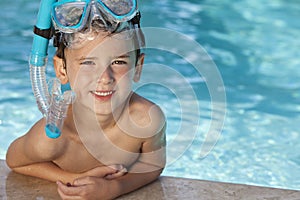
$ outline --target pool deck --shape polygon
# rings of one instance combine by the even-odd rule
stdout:
[[[206,181],[167,177],[160,177],[158,180],[136,191],[118,198],[120,200],[138,200],[143,199],[147,200],[188,199],[211,200],[300,200],[300,191],[286,190],[253,186]],[[41,199],[45,200],[52,199],[60,199],[56,190],[56,184],[54,183],[39,179],[21,175],[11,172],[3,160],[0,160],[0,199],[24,200],[37,199]]]

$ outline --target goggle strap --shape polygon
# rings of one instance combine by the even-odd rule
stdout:
[[[53,36],[54,36],[53,42],[53,46],[56,47],[58,47],[60,43],[64,42],[63,41],[64,33],[60,32],[62,31],[57,30],[56,29],[54,33],[53,34],[53,29],[50,29],[51,33],[51,37],[49,39]],[[134,25],[135,29],[136,27],[138,28],[142,28],[140,27],[140,23],[141,15],[139,11],[138,11],[135,16],[135,17],[130,20],[130,22]],[[143,45],[145,44],[140,44]]]
[[[53,31],[52,27],[48,29],[41,29],[36,26],[35,25],[33,30],[34,34],[38,35],[46,39],[51,39],[53,35]]]
[[[141,15],[139,11],[138,11],[136,15],[130,20],[133,24],[134,25],[138,25],[138,28],[140,28],[140,23]]]
[[[57,31],[55,31],[53,41],[53,46],[55,47],[59,47],[59,45],[60,45],[62,41],[62,37],[63,37],[61,32]]]

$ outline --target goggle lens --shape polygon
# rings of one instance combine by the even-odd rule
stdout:
[[[54,16],[56,23],[58,23],[60,26],[69,27],[77,26],[81,22],[83,15],[85,11],[86,3],[84,2],[75,2],[73,3],[71,2],[69,3],[58,5],[54,8]]]
[[[70,33],[82,29],[88,19],[88,15],[95,12],[92,6],[98,6],[97,8],[108,17],[104,19],[111,20],[115,22],[124,22],[128,21],[134,17],[136,13],[137,9],[137,4],[136,0],[107,0],[87,1],[69,0],[61,1],[54,4],[52,12],[54,23],[56,24],[57,28],[64,32],[68,32]]]
[[[108,9],[114,14],[118,16],[122,16],[130,14],[135,8],[132,0],[102,0],[101,2],[105,5],[107,9]]]

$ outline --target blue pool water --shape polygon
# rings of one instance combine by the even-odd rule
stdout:
[[[167,137],[169,146],[168,155],[176,155],[173,160],[169,161],[163,175],[238,183],[242,183],[300,190],[300,132],[298,128],[300,121],[300,72],[299,68],[300,26],[296,19],[300,19],[300,2],[279,0],[239,0],[234,3],[230,0],[165,0],[155,1],[141,0],[140,6],[143,13],[142,24],[146,27],[162,27],[182,34],[201,45],[213,60],[223,80],[226,93],[226,116],[220,137],[217,143],[207,156],[201,155],[203,145],[212,144],[204,140],[210,124],[219,119],[212,116],[212,95],[206,78],[197,73],[193,65],[170,49],[148,49],[145,70],[142,79],[148,79],[155,76],[157,80],[166,80],[168,85],[151,84],[138,88],[138,92],[160,105],[166,114],[168,122]],[[27,131],[30,127],[41,115],[37,109],[31,89],[27,63],[32,41],[32,30],[38,7],[38,1],[20,0],[13,1],[1,0],[0,5],[2,9],[0,27],[0,157],[5,159],[5,152],[10,142]],[[175,71],[174,75],[147,69],[147,65],[151,67],[153,63],[160,66],[167,66]],[[195,49],[184,48],[187,55],[195,56]],[[180,50],[183,44],[175,40],[173,48]],[[178,79],[179,75],[189,84],[185,84]],[[53,70],[49,67],[49,76],[53,76]],[[196,92],[193,97],[186,91]],[[172,91],[171,87],[178,89]],[[52,48],[49,55],[53,54]]]

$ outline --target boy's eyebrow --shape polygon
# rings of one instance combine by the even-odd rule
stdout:
[[[130,56],[130,54],[128,53],[118,56],[115,57],[117,58],[129,58]]]
[[[95,60],[99,58],[96,57],[81,57],[76,59],[77,61],[90,60]]]
[[[81,58],[76,58],[77,61],[92,60],[96,60],[99,58],[97,57],[79,57]],[[130,56],[130,54],[128,53],[118,56],[114,57],[116,58],[129,58]]]

